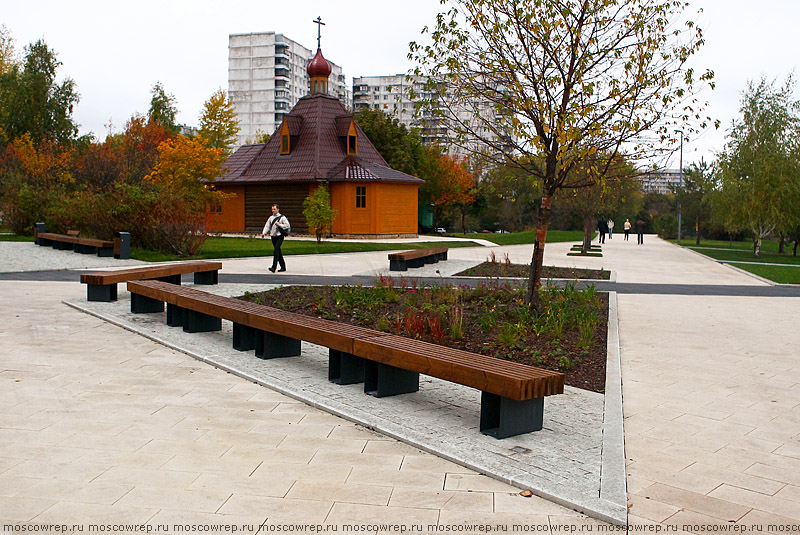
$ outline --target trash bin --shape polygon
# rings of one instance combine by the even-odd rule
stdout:
[[[42,245],[39,240],[38,235],[40,233],[45,233],[46,231],[46,224],[43,222],[39,222],[34,224],[34,242],[38,245]]]
[[[130,259],[130,253],[131,237],[129,232],[114,232],[114,258],[119,259]]]

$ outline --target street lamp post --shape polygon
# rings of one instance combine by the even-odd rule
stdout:
[[[683,130],[679,130],[681,136],[680,141],[680,152],[679,175],[679,196],[682,189],[683,169]],[[681,210],[680,197],[678,197],[677,210],[678,231],[677,236],[677,242],[680,246],[681,240]]]

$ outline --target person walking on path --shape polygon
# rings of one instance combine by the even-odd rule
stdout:
[[[270,236],[273,246],[273,262],[269,270],[274,273],[279,264],[280,267],[279,272],[286,272],[285,260],[282,254],[281,247],[285,237],[289,232],[291,227],[287,218],[280,213],[278,204],[273,204],[271,210],[273,215],[268,219],[261,234],[262,239],[266,235]]]
[[[607,223],[608,229],[608,235],[609,239],[612,239],[613,233],[614,223],[613,219],[609,219]]]
[[[606,234],[609,230],[607,223],[605,219],[599,219],[597,226],[599,233],[599,243],[604,243]]]
[[[637,244],[643,244],[643,234],[645,226],[645,222],[641,219],[638,219],[636,223],[637,234],[638,234]]]
[[[632,226],[628,218],[627,220],[627,217],[623,227],[624,231],[624,241],[628,241],[630,230]]]

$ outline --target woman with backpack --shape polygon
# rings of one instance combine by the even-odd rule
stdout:
[[[266,235],[270,236],[274,248],[273,257],[273,263],[269,270],[274,273],[278,265],[280,266],[279,272],[286,272],[286,267],[284,259],[282,254],[281,247],[285,237],[288,235],[291,229],[288,219],[280,213],[278,204],[273,204],[271,210],[273,215],[267,220],[261,235],[262,239]]]

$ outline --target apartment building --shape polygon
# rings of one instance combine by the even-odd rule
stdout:
[[[309,93],[309,77],[305,68],[314,55],[311,50],[280,33],[272,32],[233,34],[229,35],[229,61],[228,94],[235,107],[240,129],[236,146],[254,142],[260,134],[272,134],[281,123],[284,115],[295,106],[299,99]],[[330,94],[337,97],[348,109],[352,104],[352,93],[341,67],[330,61],[332,69],[329,85]]]
[[[642,191],[646,193],[654,192],[661,194],[669,193],[673,187],[677,188],[681,180],[681,174],[680,169],[660,169],[644,173],[641,177]]]
[[[417,110],[419,101],[428,100],[435,96],[426,90],[425,78],[419,77],[409,77],[403,74],[394,75],[353,77],[353,111],[365,108],[380,110],[394,118],[407,127],[419,129],[423,142],[428,143],[435,142],[447,147],[452,154],[465,155],[476,147],[477,141],[467,142],[464,146],[456,147],[448,137],[448,123],[451,119],[440,116],[426,109]],[[489,116],[491,120],[499,120],[489,102],[465,105],[457,105],[450,102],[448,114],[457,117],[459,121],[468,124],[472,123],[472,128],[479,130],[482,126],[475,116],[475,110],[479,109],[483,117]],[[484,128],[480,130],[481,135],[489,137],[488,130]],[[416,98],[411,98],[412,89]]]

